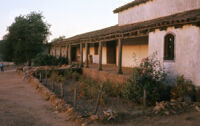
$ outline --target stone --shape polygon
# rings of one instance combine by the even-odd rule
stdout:
[[[98,115],[92,115],[91,114],[90,119],[94,121],[94,120],[98,120],[98,118],[99,120]]]
[[[199,106],[195,106],[195,110],[198,112],[200,112],[200,107]]]
[[[85,122],[86,123],[82,123],[81,126],[87,126],[89,124]]]
[[[193,102],[192,101],[191,97],[187,96],[185,96],[184,99],[185,102],[189,103]]]

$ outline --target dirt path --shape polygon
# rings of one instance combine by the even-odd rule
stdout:
[[[8,71],[3,73],[0,72],[0,126],[74,126],[76,125],[71,122],[67,122],[64,117],[61,113],[57,113],[55,109],[49,102],[44,100],[37,92],[37,91],[32,88],[31,85],[26,83],[21,80],[17,74],[13,71]]]

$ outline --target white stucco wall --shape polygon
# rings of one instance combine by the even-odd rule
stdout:
[[[56,57],[58,58],[60,55],[60,47],[57,47],[55,48],[56,52]]]
[[[66,57],[66,47],[62,47],[62,52],[61,53],[62,57]]]
[[[121,42],[123,42],[122,51],[122,67],[133,67],[138,66],[142,59],[147,57],[148,55],[148,37],[139,37],[141,38],[130,39],[126,39]],[[116,48],[117,52],[116,63],[118,66],[118,44]]]
[[[194,84],[200,86],[200,37],[200,28],[195,26],[189,25],[187,25],[182,28],[174,29],[176,28],[172,27],[169,28],[165,31],[156,30],[155,32],[151,32],[149,35],[149,48],[148,55],[150,55],[154,52],[157,52],[158,54],[157,56],[163,64],[166,69],[172,74],[170,75],[183,75],[187,78],[193,80]],[[171,33],[175,35],[175,60],[173,61],[163,61],[164,51],[164,37],[167,33]]]
[[[200,0],[154,0],[145,3],[123,11],[118,13],[118,24],[121,25],[130,24],[143,21],[149,20],[165,16],[168,16],[177,13],[200,8]]]
[[[98,64],[99,62],[99,55],[95,55],[94,46],[94,44],[90,44],[89,52],[89,56],[92,56],[93,63]],[[104,43],[102,46],[102,64],[106,64],[107,63],[106,58],[107,58],[106,51],[106,47]],[[86,59],[86,53],[85,55],[86,51],[85,53],[86,50],[84,46],[83,53],[83,59],[84,63]]]

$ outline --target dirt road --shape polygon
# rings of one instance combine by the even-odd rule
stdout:
[[[67,122],[64,117],[61,113],[57,113],[55,109],[49,102],[44,100],[41,95],[37,93],[37,91],[32,88],[31,85],[26,83],[21,80],[17,74],[13,71],[9,71],[2,73],[0,71],[0,126],[74,126],[76,125],[71,122]]]

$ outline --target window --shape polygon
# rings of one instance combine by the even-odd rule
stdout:
[[[99,43],[95,43],[94,45],[94,49],[95,55],[99,55],[98,54]]]
[[[168,34],[165,36],[164,47],[164,60],[174,60],[174,39],[175,39],[174,35],[170,34]]]

